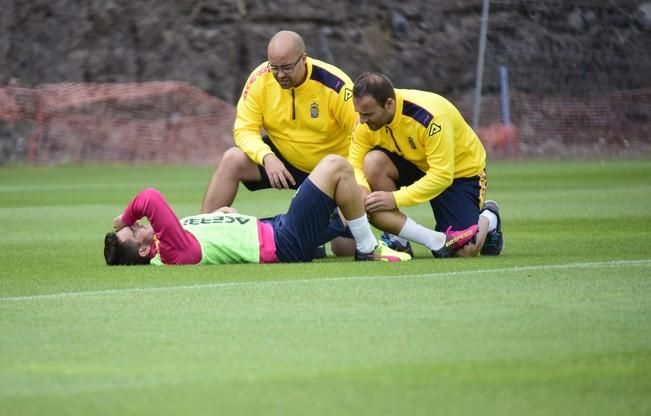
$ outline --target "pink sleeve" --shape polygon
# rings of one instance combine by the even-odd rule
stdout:
[[[153,188],[148,188],[137,195],[129,204],[122,215],[123,222],[127,225],[131,225],[142,217],[146,217],[150,223],[159,242],[159,250],[162,263],[167,264],[196,264],[200,262],[202,257],[201,248],[195,237],[184,229],[181,225],[178,218],[161,193]]]

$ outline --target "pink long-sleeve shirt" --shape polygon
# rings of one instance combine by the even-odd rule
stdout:
[[[143,217],[147,218],[155,233],[155,240],[152,245],[151,258],[160,253],[161,261],[165,264],[198,264],[202,258],[202,250],[200,244],[193,234],[183,228],[178,218],[173,210],[160,192],[153,188],[148,188],[138,194],[128,205],[122,215],[122,221],[127,225],[131,225]],[[275,253],[276,249],[273,233],[273,227],[269,224],[257,220],[258,237],[260,244],[260,263],[270,263],[278,261]]]

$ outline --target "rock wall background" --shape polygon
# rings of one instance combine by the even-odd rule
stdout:
[[[280,29],[291,29],[303,34],[309,55],[336,64],[354,78],[365,70],[379,70],[389,75],[397,86],[426,89],[459,98],[465,114],[469,119],[468,100],[474,92],[481,6],[481,0],[378,1],[266,0],[0,0],[0,85],[14,84],[27,85],[64,82],[133,82],[168,80],[185,81],[231,104],[236,102],[249,71],[266,58],[266,45],[271,35]],[[499,92],[497,66],[508,65],[511,91],[545,96],[584,95],[651,88],[651,2],[638,0],[599,1],[595,0],[493,0],[491,3],[483,93],[489,96]],[[634,116],[647,123],[651,120],[651,109],[642,109]]]
[[[365,70],[382,70],[402,86],[432,89],[445,94],[464,93],[474,88],[481,0],[380,1],[264,0],[29,0],[2,0],[0,29],[0,84],[16,78],[25,83],[178,80],[186,81],[231,103],[236,101],[244,79],[253,67],[266,58],[266,44],[273,33],[284,28],[296,30],[304,36],[309,55],[337,64],[353,78]],[[515,86],[532,91],[556,92],[562,87],[557,81],[565,79],[564,87],[588,91],[593,87],[619,89],[651,87],[651,2],[627,0],[609,1],[492,1],[489,27],[486,87],[488,91],[496,89],[498,80],[490,75],[497,63],[509,64]],[[599,72],[598,83],[585,74]],[[556,70],[553,77],[539,72]]]

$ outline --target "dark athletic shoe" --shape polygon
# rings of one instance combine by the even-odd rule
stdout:
[[[390,248],[396,251],[407,253],[413,257],[414,255],[412,248],[409,241],[404,244],[397,240],[394,235],[385,232],[381,234],[380,239]]]
[[[484,244],[481,250],[481,255],[488,255],[497,256],[502,252],[504,245],[504,240],[501,228],[501,218],[499,212],[499,208],[496,202],[488,199],[484,204],[483,210],[487,210],[493,212],[497,218],[497,225],[496,229],[488,233]]]
[[[318,246],[315,250],[314,257],[312,258],[317,259],[322,259],[327,257],[326,249],[325,245],[320,245],[322,246]]]

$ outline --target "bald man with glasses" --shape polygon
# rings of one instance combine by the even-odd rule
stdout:
[[[323,157],[333,153],[347,158],[352,129],[358,119],[352,103],[352,81],[343,71],[332,65],[307,56],[303,40],[299,34],[291,31],[280,31],[271,38],[267,48],[268,60],[253,70],[247,80],[237,105],[237,112],[234,128],[234,146],[225,152],[207,187],[202,206],[202,212],[209,213],[220,207],[232,205],[241,182],[251,191],[263,189],[297,189]]]

